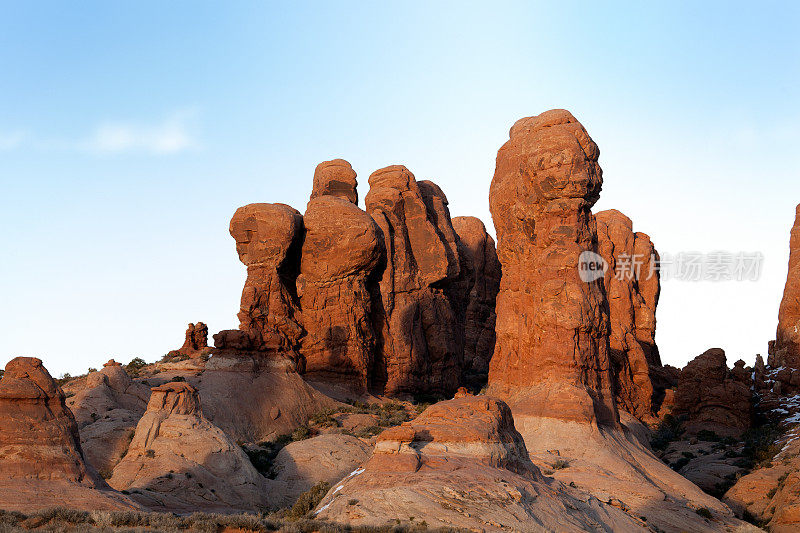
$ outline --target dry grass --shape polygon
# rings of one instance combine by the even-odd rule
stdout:
[[[389,525],[380,527],[352,526],[321,521],[303,519],[291,520],[268,515],[263,516],[244,514],[232,515],[197,513],[186,516],[162,513],[152,513],[132,511],[81,511],[63,508],[55,508],[28,514],[0,511],[0,533],[14,533],[28,531],[46,531],[58,533],[87,532],[123,532],[130,533],[159,532],[168,533],[201,532],[216,533],[228,528],[257,533],[278,531],[292,533],[309,533],[313,532],[330,533],[346,532],[363,533],[408,533],[424,531],[454,532],[459,530],[451,529],[429,530],[425,524],[409,525]]]

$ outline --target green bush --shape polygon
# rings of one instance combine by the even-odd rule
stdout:
[[[134,376],[138,376],[140,370],[148,364],[141,358],[137,357],[132,360],[126,366],[126,370],[130,375]]]
[[[291,441],[299,441],[307,439],[311,437],[311,433],[310,428],[306,425],[302,425],[293,431],[291,435]]]
[[[330,484],[324,480],[315,485],[310,489],[301,495],[287,515],[287,519],[296,520],[305,517],[318,505],[330,488]]]
[[[314,415],[310,418],[310,422],[315,425],[322,427],[338,427],[339,425],[338,421],[333,417],[335,411],[331,409],[326,409]]]
[[[743,456],[750,463],[751,467],[760,466],[766,466],[770,464],[773,457],[780,451],[781,447],[777,442],[782,433],[775,423],[766,423],[750,429],[744,434],[744,443]]]
[[[561,459],[559,459],[551,465],[554,470],[558,470],[567,468],[569,467],[569,463],[565,460]]]
[[[671,442],[677,440],[680,435],[682,430],[681,426],[684,418],[680,417],[677,418],[670,414],[666,414],[664,418],[658,425],[651,439],[651,445],[654,450],[665,450]]]

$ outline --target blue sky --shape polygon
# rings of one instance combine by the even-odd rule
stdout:
[[[212,332],[233,327],[245,274],[226,228],[236,207],[253,202],[284,202],[304,211],[316,163],[339,156],[349,160],[359,174],[362,199],[372,170],[391,164],[406,164],[419,179],[434,179],[447,194],[453,215],[476,214],[491,227],[487,197],[496,155],[515,119],[565,107],[581,120],[600,147],[605,183],[598,209],[617,208],[633,218],[635,229],[649,234],[660,251],[761,251],[765,257],[759,282],[664,282],[657,335],[664,362],[681,365],[710,346],[726,348],[730,362],[742,356],[749,363],[773,339],[788,257],[788,237],[800,191],[797,139],[800,135],[800,3],[669,2],[623,3],[574,2],[473,4],[461,2],[332,3],[204,2],[1,2],[0,9],[0,215],[1,365],[16,355],[40,356],[54,374],[82,372],[113,357],[126,362],[137,355],[152,361],[181,344],[186,322],[207,321]]]

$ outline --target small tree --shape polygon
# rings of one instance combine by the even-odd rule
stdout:
[[[142,358],[136,357],[126,366],[127,372],[133,375],[138,375],[141,368],[143,368],[147,364]]]

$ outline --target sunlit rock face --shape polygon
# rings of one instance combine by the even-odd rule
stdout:
[[[800,369],[800,205],[798,205],[794,224],[791,230],[790,241],[790,254],[787,279],[780,307],[776,339],[771,352],[769,363],[772,368],[785,367],[793,369]]]
[[[660,373],[662,366],[655,341],[656,321],[656,309],[660,293],[660,280],[658,268],[658,255],[648,235],[633,231],[633,224],[629,218],[617,210],[606,210],[596,214],[599,252],[607,264],[604,280],[609,305],[610,333],[609,342],[617,405],[645,422],[654,422],[664,394]]]
[[[598,252],[596,223],[590,209],[598,199],[602,183],[602,172],[598,164],[599,149],[582,126],[567,110],[555,110],[517,121],[511,129],[509,141],[500,148],[490,192],[490,207],[498,238],[498,255],[503,269],[497,304],[497,338],[489,376],[490,392],[508,400],[513,409],[526,409],[537,416],[615,425],[618,419],[613,393],[608,340],[608,318],[602,279],[586,282],[579,277],[579,258],[584,251]]]

